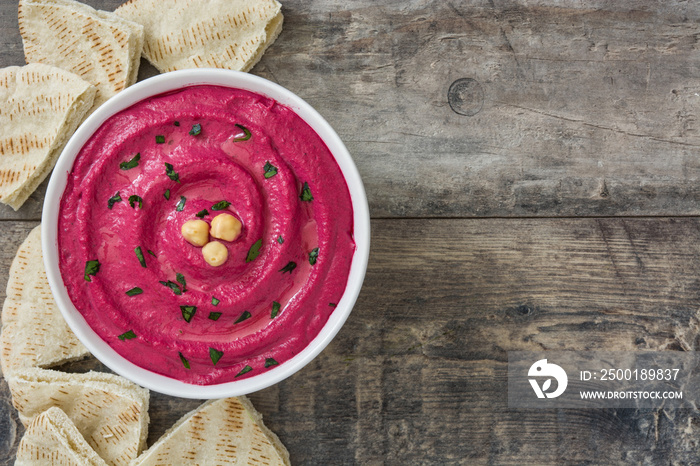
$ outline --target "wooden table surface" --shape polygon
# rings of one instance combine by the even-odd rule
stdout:
[[[285,0],[283,32],[252,73],[280,83],[312,104],[335,128],[348,147],[364,180],[372,216],[372,249],[365,284],[351,316],[335,340],[317,359],[288,380],[249,396],[290,451],[293,464],[691,464],[700,462],[700,413],[694,409],[513,410],[507,408],[506,367],[508,350],[654,350],[695,351],[700,344],[700,103],[700,2],[680,0],[650,1],[567,0],[381,1]],[[40,218],[43,187],[17,212],[0,208],[0,298],[4,298],[9,266],[19,244]],[[0,67],[24,63],[14,1],[2,0],[0,7]],[[152,394],[149,445],[176,420],[201,402]],[[12,407],[6,383],[0,382],[0,462],[11,464],[23,430]],[[105,369],[92,358],[64,370]],[[90,5],[112,11],[120,0],[89,0]],[[140,79],[157,73],[143,61]]]

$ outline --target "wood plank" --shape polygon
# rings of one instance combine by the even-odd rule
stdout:
[[[651,4],[642,0],[618,2],[538,1],[386,1],[378,5],[372,0],[357,1],[341,7],[326,0],[289,0],[284,2],[285,30],[252,72],[284,85],[308,101],[335,127],[354,157],[367,188],[372,214],[377,217],[593,216],[598,215],[696,215],[700,213],[697,107],[700,97],[699,6],[692,2],[673,0]],[[16,4],[0,4],[0,66],[23,64],[22,47],[16,27]],[[0,210],[0,218],[38,218],[36,205],[19,214]],[[470,117],[453,111],[447,97],[452,84],[461,79],[471,80],[460,92],[453,93],[452,106]],[[90,0],[92,6],[113,11],[119,0]]]
[[[294,464],[462,463],[467,464],[655,463],[694,462],[700,415],[692,405],[686,410],[509,410],[506,403],[506,352],[517,350],[699,350],[700,338],[700,218],[663,219],[584,219],[374,220],[372,253],[365,284],[355,309],[339,335],[321,355],[292,378],[250,396],[268,423],[289,449]],[[153,395],[150,443],[199,402]],[[0,410],[0,446],[16,442],[21,432],[11,409]],[[2,222],[8,234],[0,235],[0,251],[13,250],[21,233],[30,228],[22,223]],[[64,368],[81,371],[101,366],[91,360]],[[0,270],[7,270],[11,257],[0,255]],[[0,385],[0,404],[9,397],[4,383]]]

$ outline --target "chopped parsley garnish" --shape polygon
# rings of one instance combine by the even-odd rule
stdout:
[[[122,200],[121,195],[120,197],[120,192],[117,192],[115,195],[108,200],[108,208],[111,210],[116,202],[121,202]]]
[[[140,246],[137,246],[134,251],[142,267],[146,268],[147,267],[144,256],[142,250]]]
[[[220,312],[210,312],[208,318],[214,321],[217,321],[220,317],[223,314]]]
[[[311,193],[310,189],[308,185],[308,182],[304,182],[301,195],[300,194],[300,199],[303,201],[311,201],[314,199]]]
[[[275,301],[273,301],[272,304],[271,319],[274,319],[278,314],[281,307],[280,303]]]
[[[143,291],[142,289],[138,287],[135,287],[131,289],[125,292],[129,297],[134,296],[139,295],[143,293]]]
[[[181,211],[183,210],[186,202],[186,197],[184,196],[180,196],[180,200],[176,206],[176,211],[180,212]]]
[[[223,355],[224,353],[213,348],[209,348],[210,357],[214,365],[218,364],[217,363]]]
[[[159,283],[171,289],[175,295],[180,295],[182,294],[182,290],[180,288],[178,284],[171,281],[159,281]]]
[[[174,171],[174,168],[172,164],[166,162],[165,165],[166,171],[166,175],[172,180],[179,183],[180,182],[178,173]],[[165,191],[168,192],[168,197],[165,198],[169,200],[169,190]]]
[[[289,272],[291,275],[291,273],[297,266],[296,262],[290,261],[286,266],[279,270],[280,272],[285,273]]]
[[[217,211],[226,209],[227,207],[231,205],[231,203],[227,201],[223,200],[222,200],[213,205],[211,208],[213,211]]]
[[[174,121],[174,126],[178,127],[180,126],[180,122],[178,121]]]
[[[275,359],[271,358],[266,358],[265,364],[264,367],[267,368],[271,366],[277,365],[279,364]]]
[[[88,276],[92,275],[96,275],[100,268],[100,264],[98,260],[88,260],[90,261],[86,261],[86,264],[84,274],[84,279],[89,282],[93,280]]]
[[[338,305],[335,303],[329,303],[329,306],[331,307],[335,307]]]
[[[202,210],[196,214],[196,217],[202,218],[207,215],[209,215],[209,212],[205,209]]]
[[[138,203],[139,209],[142,209],[143,200],[140,196],[136,195],[131,195],[128,199],[128,201],[131,207],[135,208],[136,203]]]
[[[190,365],[188,361],[183,355],[181,352],[178,352],[178,354],[183,365],[186,369],[190,369]]]
[[[235,324],[239,323],[248,319],[251,317],[251,313],[247,311],[242,312],[244,313],[233,323]]]
[[[278,174],[278,169],[268,161],[265,165],[264,168],[265,171],[264,174],[265,179],[268,179]]]
[[[130,330],[118,336],[118,340],[119,339],[123,341],[130,339],[133,339],[137,337],[133,330]]]
[[[168,200],[170,199],[170,189],[166,189],[165,193],[164,194],[165,199]]]
[[[259,239],[251,246],[248,253],[246,258],[246,262],[250,262],[257,258],[259,254],[261,246],[262,246],[262,239]]]
[[[237,377],[245,374],[251,371],[252,371],[252,367],[248,365],[247,365],[234,377]]]
[[[182,285],[182,291],[184,292],[188,291],[186,289],[186,281],[184,275],[180,273],[177,273],[176,276],[176,281]]]
[[[235,124],[235,126],[242,130],[244,132],[244,136],[235,138],[234,137],[233,142],[237,142],[246,141],[250,139],[251,137],[251,133],[247,128],[242,125],[238,124]]]
[[[157,144],[161,144],[165,143],[165,136],[163,135],[156,135],[155,138]]]
[[[136,167],[139,163],[140,157],[140,153],[137,153],[132,159],[126,162],[124,162],[120,163],[120,169],[124,170],[128,170]]]
[[[192,319],[196,311],[196,306],[180,306],[184,320],[189,323]]]
[[[319,252],[319,248],[317,247],[316,246],[309,254],[309,262],[311,265],[315,265],[316,261],[317,261]]]
[[[153,257],[157,257],[155,253],[153,251],[149,250],[147,250],[147,253],[153,256]]]
[[[192,128],[189,133],[191,135],[196,136],[200,134],[202,130],[201,124],[194,124],[192,127]]]
[[[220,302],[220,300],[215,297],[212,297],[212,305],[217,306]]]
[[[277,238],[277,242],[280,244],[283,244],[284,242],[284,240],[282,236],[280,236]]]

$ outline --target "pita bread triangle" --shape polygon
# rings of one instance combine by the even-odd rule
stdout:
[[[0,336],[0,364],[5,375],[15,369],[34,366],[48,367],[84,357],[90,354],[69,328],[56,305],[46,277],[42,255],[40,226],[36,226],[29,234],[19,248],[10,268],[6,297],[2,310],[2,332]]]
[[[20,420],[26,427],[39,415],[51,407],[57,407],[63,410],[73,422],[86,441],[108,464],[119,465],[126,465],[136,458],[145,446],[149,419],[148,414],[149,392],[119,376],[97,372],[78,374],[35,368],[16,369],[6,376],[12,396],[12,401],[19,414]]]
[[[217,400],[210,400],[182,418],[134,462],[135,466],[174,464],[224,464],[247,465],[289,465],[289,454],[276,435],[264,426],[261,414],[256,411],[248,399],[244,397],[235,397]]]
[[[62,410],[56,407],[52,407],[35,418],[28,427],[19,444],[16,457],[15,466],[32,466],[40,464],[49,464],[53,466],[105,466],[107,465],[87,443],[73,423]]]
[[[98,90],[94,104],[94,108],[136,81],[143,42],[143,29],[140,25],[123,19],[112,13],[96,10],[89,6],[73,0],[20,0],[18,16],[20,33],[23,41],[25,56],[28,63],[37,62],[53,65],[72,72],[96,86]]]
[[[145,32],[143,55],[161,72],[192,68],[209,67],[248,71],[259,61],[265,51],[274,41],[282,30],[283,17],[280,3],[275,0],[211,0],[205,3],[192,1],[172,0],[131,0],[118,8],[115,13],[127,19],[143,25]]]
[[[40,64],[32,64],[22,67],[8,67],[0,70],[0,149],[0,201],[17,210],[47,176],[66,142],[92,107],[96,89],[87,82],[72,73],[53,67]]]

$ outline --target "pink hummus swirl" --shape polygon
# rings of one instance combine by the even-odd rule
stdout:
[[[189,383],[205,385],[227,382],[256,375],[288,360],[305,348],[318,334],[344,293],[354,251],[352,206],[349,191],[337,163],[319,136],[293,110],[261,95],[242,90],[212,86],[196,86],[146,99],[108,119],[83,146],[74,164],[60,204],[58,240],[60,270],[70,298],[92,329],[122,356],[145,369]],[[218,268],[205,263],[201,248],[189,244],[180,233],[183,222],[200,218],[209,224],[214,216],[225,211],[242,222],[241,235],[232,242],[221,241],[228,250],[228,260]],[[100,269],[90,275],[85,274],[88,261],[97,261]],[[126,170],[119,165],[132,160],[138,153],[138,165]],[[179,295],[160,282],[170,282],[185,290]],[[183,306],[196,309],[189,322],[183,316]],[[179,181],[166,173],[166,164],[170,164]],[[229,204],[222,211],[211,208],[222,201]],[[143,293],[131,296],[125,292],[139,287]],[[257,257],[251,251],[259,240],[261,245]],[[138,195],[143,202],[134,201],[130,206],[129,197]],[[179,273],[185,279],[185,286],[176,280]],[[135,249],[141,247],[142,262]],[[251,137],[244,141],[246,128]]]

